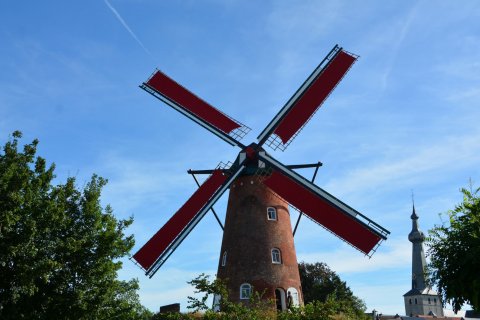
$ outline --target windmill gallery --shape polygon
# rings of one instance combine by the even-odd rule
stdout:
[[[221,164],[215,170],[201,170],[189,173],[202,173],[210,175],[200,187],[150,240],[133,255],[133,259],[145,270],[147,276],[152,277],[227,189],[230,189],[222,243],[220,253],[217,278],[228,279],[229,300],[247,303],[252,290],[264,292],[264,299],[276,299],[278,309],[285,309],[287,296],[291,296],[294,304],[303,305],[302,292],[293,238],[298,221],[293,232],[288,209],[289,205],[309,218],[366,255],[371,256],[383,240],[387,238],[389,231],[317,186],[292,170],[310,165],[287,166],[274,159],[264,150],[263,146],[284,151],[326,99],[357,59],[355,55],[335,46],[261,133],[256,143],[245,145],[239,142],[251,129],[227,116],[192,93],[158,70],[140,87],[231,145],[239,147],[240,152],[234,162],[228,165]]]

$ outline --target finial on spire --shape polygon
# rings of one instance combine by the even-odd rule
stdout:
[[[412,204],[412,212],[411,219],[416,219],[414,220],[418,219],[418,216],[416,215],[415,208],[414,195],[413,190],[411,190]]]

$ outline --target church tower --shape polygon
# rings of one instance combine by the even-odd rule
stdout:
[[[427,315],[434,315],[438,317],[443,317],[443,309],[440,296],[427,285],[424,272],[426,264],[425,254],[423,248],[423,243],[425,239],[424,233],[419,229],[418,222],[419,217],[417,215],[415,211],[415,207],[413,204],[412,216],[411,214],[412,224],[412,230],[408,236],[409,241],[412,242],[412,271],[411,290],[404,294],[404,298],[406,313],[407,316]]]

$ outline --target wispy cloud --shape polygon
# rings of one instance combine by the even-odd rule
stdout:
[[[450,93],[447,97],[448,100],[454,102],[467,100],[465,101],[473,101],[473,100],[477,101],[480,96],[480,88],[478,87],[472,87],[468,88],[463,88],[455,92]]]
[[[410,288],[407,283],[403,284],[373,285],[372,284],[357,286],[351,286],[354,294],[364,300],[368,307],[369,311],[375,309],[384,314],[388,314],[392,315],[397,314],[404,314],[403,298],[402,297]],[[387,292],[389,294],[382,294]]]
[[[402,24],[395,42],[394,43],[394,47],[386,68],[383,74],[383,81],[382,81],[384,90],[388,85],[388,79],[395,63],[401,47],[406,37],[409,32],[412,22],[417,15],[418,7],[422,4],[419,1],[410,11],[407,16],[404,23]]]
[[[408,264],[411,252],[410,243],[403,238],[398,239],[390,239],[382,245],[382,251],[375,253],[371,260],[360,254],[352,254],[352,248],[347,245],[342,246],[340,249],[333,251],[327,251],[308,253],[298,253],[298,260],[311,263],[319,261],[325,261],[331,268],[337,272],[342,273],[372,272],[378,270],[385,270],[389,268],[396,268],[400,265]]]
[[[111,4],[108,0],[104,0],[105,3],[119,21],[123,26],[129,33],[133,38],[142,48],[147,54],[151,56],[150,52],[140,40],[137,36],[132,30],[126,22],[119,13]]]
[[[182,166],[181,163],[164,162],[160,163],[147,159],[129,158],[124,153],[119,154],[115,152],[105,152],[99,159],[99,165],[104,175],[109,176],[109,184],[105,191],[106,200],[127,211],[136,209],[144,203],[148,203],[152,206],[164,207],[171,200],[173,196],[182,193],[188,198],[189,193],[196,190],[196,185],[190,176],[186,174],[185,169],[187,165]]]
[[[126,261],[119,274],[120,279],[131,279],[133,275],[140,274],[138,278],[141,289],[139,293],[142,304],[153,311],[158,311],[159,306],[175,303],[180,303],[181,310],[187,311],[188,301],[187,296],[196,296],[194,287],[186,283],[192,280],[202,273],[209,275],[213,279],[215,278],[213,270],[207,270],[199,268],[194,270],[187,270],[175,268],[161,268],[153,279],[140,275],[143,271],[139,272],[136,267],[130,261]],[[209,298],[211,302],[212,297]]]
[[[467,136],[459,136],[449,137],[443,140],[439,141],[434,145],[428,147],[424,147],[410,155],[403,155],[406,150],[398,149],[395,156],[396,160],[392,160],[390,156],[385,162],[364,167],[350,172],[341,178],[335,179],[327,184],[326,189],[343,194],[355,193],[359,190],[373,190],[386,187],[393,188],[405,185],[414,185],[415,181],[425,180],[427,176],[433,175],[440,176],[440,170],[444,175],[447,170],[460,170],[476,164],[480,160],[480,156],[477,151],[480,147],[480,132],[472,132]],[[455,162],[455,166],[450,165]]]
[[[303,50],[310,44],[317,41],[319,37],[328,33],[333,24],[337,24],[343,20],[342,16],[342,9],[345,4],[337,1],[327,2],[320,4],[316,1],[303,1],[299,3],[279,2],[275,2],[272,11],[268,16],[266,22],[267,31],[271,36],[281,40],[281,44],[287,48],[291,45],[291,42],[302,46]]]

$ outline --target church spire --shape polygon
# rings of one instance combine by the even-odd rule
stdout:
[[[422,315],[433,314],[439,317],[443,317],[443,310],[440,296],[427,285],[425,274],[424,274],[426,265],[425,254],[423,248],[423,243],[425,239],[425,235],[419,228],[418,222],[419,218],[416,212],[412,193],[412,213],[410,217],[412,221],[412,229],[408,236],[409,241],[412,242],[412,288],[404,296],[406,314],[412,317],[415,315]]]
[[[411,213],[412,225],[412,229],[408,236],[409,241],[412,242],[412,288],[417,290],[422,291],[427,287],[426,284],[424,272],[426,265],[425,254],[423,248],[423,241],[425,240],[425,236],[423,232],[419,229],[418,222],[419,217],[417,215],[415,210],[415,206],[413,203],[412,215]]]

